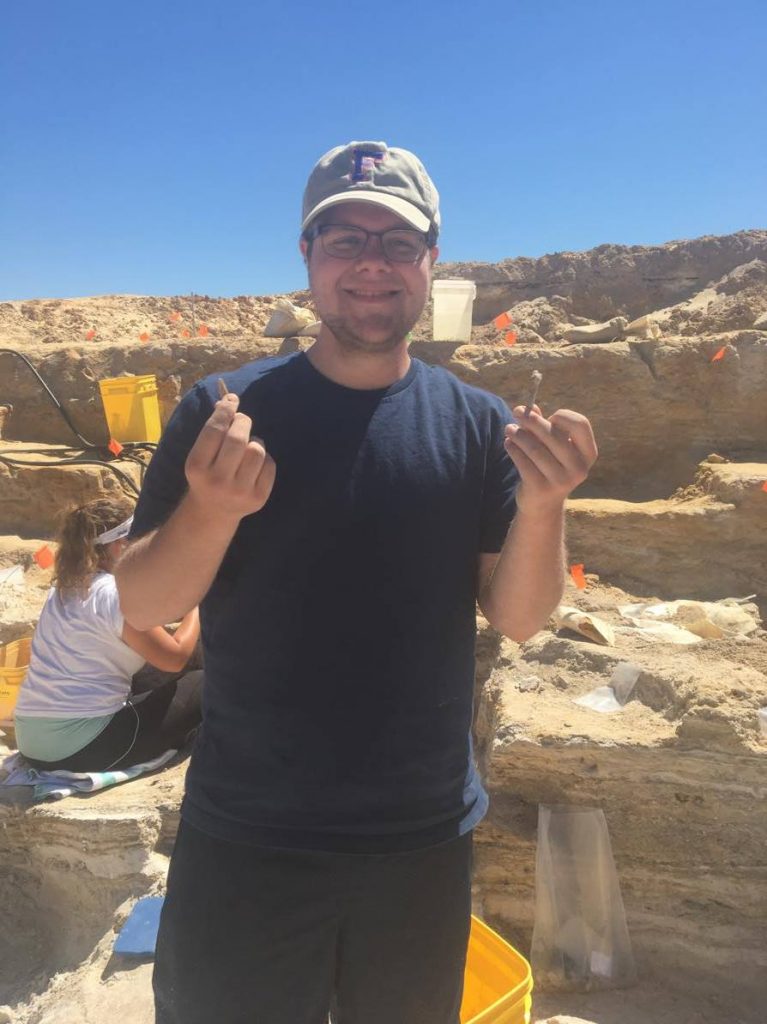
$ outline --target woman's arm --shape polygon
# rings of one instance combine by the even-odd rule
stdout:
[[[125,620],[121,639],[153,666],[163,671],[178,672],[182,670],[191,656],[198,638],[200,629],[198,608],[194,608],[184,616],[176,632],[172,635],[162,626],[153,627],[145,631],[138,631]]]

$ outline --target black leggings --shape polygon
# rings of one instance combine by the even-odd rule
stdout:
[[[61,760],[50,762],[24,757],[32,766],[41,771],[64,770],[75,772],[97,772],[128,767],[151,760],[170,749],[180,750],[200,723],[203,671],[191,671],[179,679],[168,682],[138,698],[130,696],[124,707],[117,712],[99,735],[82,749]]]

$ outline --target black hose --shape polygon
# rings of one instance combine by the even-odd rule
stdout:
[[[46,382],[28,358],[18,351],[11,349],[1,348],[0,354],[10,354],[22,360],[32,372],[42,386],[52,402],[64,419],[70,429],[85,448],[95,448],[99,446],[83,437],[74,425],[69,415]]]
[[[0,354],[9,354],[20,358],[32,372],[77,439],[81,442],[82,448],[67,446],[58,446],[59,453],[74,453],[65,458],[55,459],[51,458],[52,446],[44,449],[29,448],[20,450],[17,454],[41,454],[49,457],[45,463],[29,462],[4,454],[0,455],[0,461],[9,466],[42,466],[86,464],[94,464],[106,467],[113,471],[122,482],[138,496],[139,490],[128,475],[113,464],[113,455],[106,445],[98,445],[86,439],[76,428],[66,410],[41,375],[28,358],[16,350],[2,348]],[[137,442],[122,442],[122,450],[119,457],[136,463],[141,467],[140,483],[142,483],[147,464],[135,453],[145,451],[152,455],[158,446],[155,442],[141,441]],[[81,453],[96,453],[99,458],[83,458]]]
[[[76,457],[61,459],[48,459],[45,463],[20,460],[0,452],[0,462],[12,468],[24,467],[43,468],[50,466],[64,466],[97,465],[113,472],[123,484],[138,498],[140,489],[129,476],[112,462],[99,459]],[[49,449],[38,452],[47,455],[51,453]],[[34,449],[27,449],[28,454],[36,453]],[[135,461],[142,462],[136,457]]]

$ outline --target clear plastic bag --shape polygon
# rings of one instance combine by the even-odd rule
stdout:
[[[615,668],[608,685],[598,687],[580,697],[575,699],[573,703],[604,713],[610,713],[623,710],[631,695],[635,685],[642,672],[641,667],[630,662],[620,662]]]
[[[321,324],[310,310],[298,306],[287,299],[279,297],[274,302],[275,307],[269,320],[265,326],[263,333],[265,337],[312,336],[316,336],[319,332]]]
[[[635,982],[636,974],[629,935],[605,817],[600,809],[541,805],[539,811],[536,875],[535,919],[531,953],[532,971],[536,986],[543,990],[589,991],[596,989],[625,987]]]

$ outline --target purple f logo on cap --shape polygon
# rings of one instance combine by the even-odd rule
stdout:
[[[385,154],[381,151],[358,148],[353,151],[353,171],[350,179],[355,182],[366,181],[372,181],[375,169],[382,163]]]
[[[365,202],[387,208],[419,232],[431,232],[433,245],[437,237],[440,225],[438,193],[421,162],[415,155],[404,149],[388,147],[385,142],[374,140],[357,140],[328,151],[317,163],[310,174],[303,197],[301,231],[305,231],[318,215],[332,206],[348,202]]]

